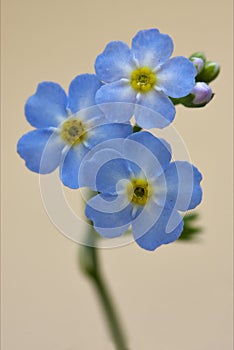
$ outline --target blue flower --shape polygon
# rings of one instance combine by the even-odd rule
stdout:
[[[60,176],[63,184],[71,188],[79,188],[78,174],[81,161],[91,148],[109,138],[121,137],[123,138],[129,135],[132,131],[130,124],[110,124],[103,115],[99,108],[95,104],[95,94],[102,84],[95,75],[87,74],[83,74],[75,78],[70,84],[68,97],[60,85],[52,82],[44,82],[39,84],[36,93],[27,100],[25,107],[25,114],[28,121],[36,129],[27,133],[21,137],[18,143],[17,148],[18,153],[25,161],[28,168],[32,171],[44,174],[50,173],[60,166]]]
[[[163,128],[173,121],[175,114],[175,108],[169,97],[178,98],[185,96],[190,93],[195,83],[195,77],[197,73],[193,63],[186,58],[180,56],[169,59],[173,51],[173,44],[172,40],[168,35],[162,34],[156,29],[151,29],[138,32],[132,41],[132,48],[130,49],[124,42],[118,41],[110,42],[105,49],[97,58],[95,64],[96,73],[99,79],[106,83],[98,91],[96,95],[96,102],[99,104],[108,104],[102,106],[107,118],[112,121],[122,122],[130,119],[134,113],[137,124],[144,128]],[[109,105],[110,102],[118,102],[115,109],[113,103]]]
[[[121,145],[110,141],[108,147],[98,151],[82,166],[81,175],[85,184],[100,193],[89,200],[86,207],[86,216],[93,222],[95,230],[104,237],[113,238],[122,235],[131,225],[134,238],[138,245],[147,250],[154,250],[161,245],[175,241],[181,234],[183,227],[183,219],[178,211],[186,211],[194,208],[201,202],[202,194],[200,183],[202,177],[199,171],[191,164],[184,161],[171,161],[171,148],[164,140],[157,138],[148,132],[137,132],[124,139]]]

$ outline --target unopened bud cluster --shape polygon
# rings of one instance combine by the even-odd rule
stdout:
[[[218,63],[211,61],[207,61],[205,56],[203,52],[196,52],[189,57],[190,61],[193,63],[196,68],[197,72],[196,78],[196,82],[194,87],[190,94],[180,99],[173,100],[174,104],[178,104],[180,103],[187,107],[202,107],[206,105],[206,104],[210,102],[214,95],[210,86],[209,87],[209,83],[213,81],[218,75],[220,71],[220,66]]]

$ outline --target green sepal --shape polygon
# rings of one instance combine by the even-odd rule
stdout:
[[[181,104],[181,99],[183,98],[175,98],[169,97],[173,104],[176,105]]]

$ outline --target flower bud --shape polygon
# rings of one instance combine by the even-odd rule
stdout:
[[[205,62],[204,66],[201,72],[197,75],[196,80],[202,82],[208,83],[214,80],[218,75],[220,71],[220,66],[218,63],[210,61],[206,61],[208,62]]]
[[[203,52],[197,51],[199,52],[196,52],[191,55],[190,56],[189,58],[192,62],[192,59],[197,58],[203,59],[201,60],[205,63],[206,62],[206,58]]]
[[[196,105],[204,105],[206,104],[212,99],[213,95],[211,88],[205,83],[203,82],[197,82],[194,87],[191,93],[194,97],[192,101],[193,104]]]
[[[191,61],[194,65],[197,71],[197,74],[199,74],[202,70],[204,66],[204,62],[201,58],[197,57],[191,57],[190,59]]]

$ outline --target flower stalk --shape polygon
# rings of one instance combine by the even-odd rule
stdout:
[[[82,271],[90,281],[93,285],[102,308],[106,321],[107,327],[109,328],[109,332],[117,350],[129,350],[126,341],[125,335],[122,328],[117,312],[105,280],[103,276],[102,271],[100,267],[100,262],[98,254],[98,250],[95,246],[95,239],[96,241],[95,232],[93,226],[89,226],[91,227],[88,233],[87,238],[87,245],[81,247],[79,253],[79,263]]]

